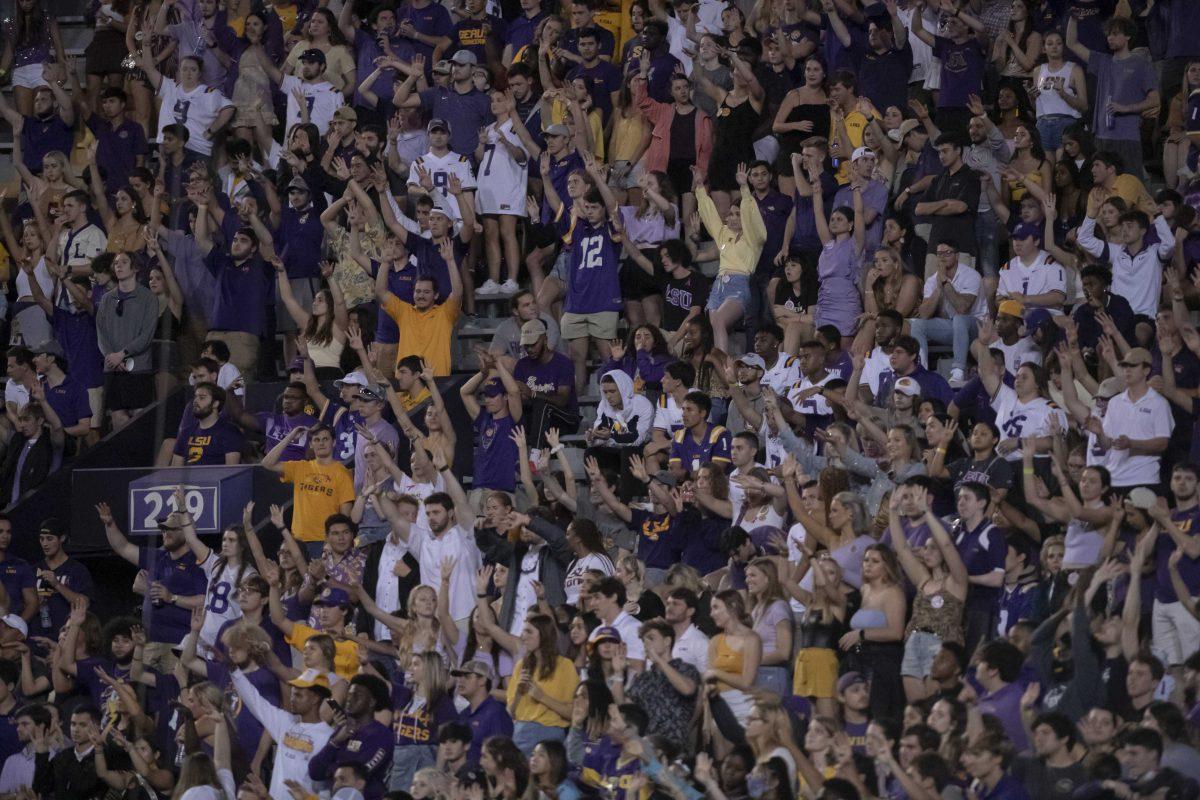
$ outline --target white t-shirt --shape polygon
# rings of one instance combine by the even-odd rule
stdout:
[[[189,136],[186,148],[196,153],[207,156],[212,154],[213,143],[205,134],[221,110],[233,104],[217,89],[200,83],[190,91],[183,90],[174,80],[164,77],[157,92],[160,99],[158,142],[162,141],[163,128],[171,124],[181,124],[187,128]]]
[[[1026,336],[1019,339],[1012,345],[1006,345],[1000,340],[995,341],[989,348],[999,349],[1004,355],[1005,369],[1010,375],[1015,375],[1020,366],[1025,363],[1041,364],[1042,356],[1036,345],[1030,337]]]
[[[308,106],[310,122],[317,127],[323,137],[326,133],[337,109],[344,105],[344,96],[327,81],[309,83],[294,75],[286,75],[281,82],[280,89],[287,98],[286,129],[290,130],[292,126],[301,122],[301,113],[293,93],[297,88],[301,91]]]
[[[458,222],[463,218],[457,200],[448,190],[450,174],[457,175],[464,190],[473,190],[478,186],[468,157],[449,151],[440,157],[430,151],[415,160],[410,167],[407,185],[421,187],[418,166],[430,173],[433,185],[432,199],[444,203]],[[525,200],[522,196],[522,207]]]
[[[961,295],[973,295],[975,299],[967,314],[981,320],[988,316],[987,302],[982,291],[982,279],[978,272],[964,264],[959,264],[950,282],[954,290]],[[951,319],[959,314],[944,293],[935,317]],[[926,279],[923,289],[925,298],[933,297],[938,285],[938,277],[936,273]]]
[[[1032,264],[1027,265],[1018,257],[1014,256],[1000,270],[997,296],[1005,296],[1017,293],[1025,295],[1037,295],[1057,290],[1066,295],[1066,277],[1063,269],[1046,251],[1039,251]],[[1061,304],[1044,307],[1053,313],[1062,313]]]
[[[380,554],[376,582],[373,592],[373,597],[380,608],[386,611],[394,611],[400,607],[399,586],[399,578],[394,571],[396,564],[401,562],[408,549],[404,542],[393,542],[391,534],[384,541]],[[391,630],[377,620],[374,623],[374,637],[376,641],[391,641]]]
[[[451,577],[449,605],[450,614],[456,621],[468,618],[475,604],[474,576],[481,565],[481,557],[472,534],[458,525],[448,528],[439,536],[435,536],[427,526],[413,524],[410,528],[408,544],[409,550],[418,561],[422,576],[437,576],[441,574],[441,563],[446,558],[455,558],[455,566]]]
[[[515,636],[519,636],[524,624],[525,618],[531,608],[537,605],[537,597],[533,584],[537,577],[537,570],[544,543],[529,548],[522,558],[514,600],[513,613],[508,632]]]
[[[889,354],[883,347],[875,346],[870,352],[864,362],[864,367],[860,376],[860,385],[868,385],[873,396],[878,397],[880,386],[880,378],[884,372],[891,369]]]
[[[822,379],[814,384],[808,376],[801,376],[800,380],[793,385],[787,396],[790,403],[798,413],[825,416],[832,415],[833,411],[825,397],[820,394],[812,394],[803,400],[799,399],[800,392],[813,387],[823,385],[837,377],[831,373],[826,373]]]
[[[478,210],[484,214],[496,214],[522,217],[526,216],[525,207],[526,189],[529,172],[528,163],[519,163],[513,156],[507,146],[498,141],[502,137],[515,145],[529,157],[523,144],[513,131],[513,123],[510,119],[499,125],[492,123],[487,128],[488,139],[477,179],[478,189],[476,196]]]
[[[615,575],[615,567],[607,555],[599,553],[590,553],[580,558],[574,559],[569,566],[564,581],[564,588],[567,604],[578,605],[579,594],[583,584],[585,573],[592,569],[603,571],[605,575]]]
[[[642,623],[623,609],[612,622],[611,626],[616,628],[621,636],[622,642],[626,649],[627,659],[644,661],[646,657],[643,643],[638,634]],[[637,598],[627,598],[631,600]]]
[[[326,722],[304,723],[295,715],[268,702],[239,669],[231,673],[233,685],[246,708],[260,721],[277,745],[270,785],[270,795],[275,798],[291,797],[286,782],[296,781],[310,794],[317,794],[318,788],[309,776],[309,762],[327,743],[335,730]]]
[[[1130,399],[1128,390],[1110,399],[1103,420],[1103,428],[1105,435],[1114,440],[1123,435],[1132,440],[1143,440],[1170,436],[1175,425],[1169,402],[1152,388],[1147,388],[1146,392],[1137,402]],[[1111,475],[1113,487],[1121,487],[1159,483],[1160,455],[1133,455],[1130,451],[1110,447],[1105,463]]]

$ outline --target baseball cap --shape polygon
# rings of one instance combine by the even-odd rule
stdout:
[[[1144,348],[1137,347],[1130,350],[1123,356],[1119,359],[1119,365],[1124,366],[1135,366],[1139,365],[1150,366],[1152,363],[1152,357],[1149,351]]]
[[[1013,231],[1011,235],[1013,240],[1021,239],[1034,238],[1040,242],[1042,239],[1042,231],[1040,226],[1030,223],[1020,223]]]
[[[299,55],[299,61],[305,61],[314,62],[322,64],[326,64],[326,57],[324,52],[317,48],[309,48]]]
[[[544,136],[569,136],[570,132],[565,124],[558,123],[547,126],[543,131]]]
[[[59,358],[65,358],[65,353],[61,344],[55,339],[48,339],[32,348],[32,354],[37,355],[46,354],[55,356]]]
[[[483,395],[487,397],[494,397],[506,394],[503,384],[498,380],[492,380],[485,384],[482,391]]]
[[[736,363],[742,364],[748,366],[757,368],[765,372],[767,368],[765,362],[760,356],[755,353],[746,353],[736,359]]]
[[[678,484],[677,476],[669,470],[664,469],[652,476],[652,480],[654,480],[669,488],[675,488]]]
[[[473,659],[463,663],[460,668],[450,670],[451,675],[457,677],[461,677],[469,675],[476,675],[482,677],[495,683],[496,677],[494,670],[491,665],[485,661],[477,659]]]
[[[304,178],[300,175],[296,175],[289,182],[287,188],[289,189],[297,189],[306,192],[310,192],[310,188]]]
[[[432,72],[440,74],[447,74],[451,72],[452,68],[450,61],[445,59],[441,59],[432,67]]]
[[[23,637],[28,637],[28,627],[24,619],[14,613],[9,613],[0,618],[0,621],[9,627],[20,632]]]
[[[1122,379],[1115,377],[1109,377],[1099,384],[1095,396],[1104,399],[1109,399],[1124,391],[1124,385]]]
[[[290,373],[296,373],[303,372],[305,360],[303,357],[298,355],[290,362],[287,371]]]
[[[386,402],[387,390],[386,386],[379,384],[374,385],[366,385],[361,387],[357,394],[358,399],[362,400],[380,402]]]
[[[924,130],[919,121],[914,119],[909,119],[902,122],[898,129],[899,133],[899,140],[903,141],[908,134],[919,129],[923,132]]]
[[[841,693],[847,690],[852,686],[858,684],[869,684],[868,678],[863,674],[857,671],[852,671],[846,673],[839,678],[836,685],[837,692]]]
[[[547,329],[545,324],[539,319],[534,319],[524,323],[520,331],[520,345],[531,345],[536,343],[539,338],[547,334]]]
[[[919,384],[913,378],[905,376],[896,380],[892,390],[906,395],[915,397],[921,395],[921,389]]]
[[[340,389],[346,386],[357,386],[364,387],[369,386],[369,382],[364,373],[360,370],[355,370],[345,375],[343,379],[334,381],[335,388]]]
[[[455,216],[444,202],[438,199],[433,205],[430,210],[430,214],[437,213],[441,214],[451,221],[455,221]]]
[[[1021,303],[1011,300],[1005,300],[1000,303],[998,307],[998,314],[1002,314],[1019,318],[1023,318],[1024,309]]]
[[[340,121],[357,122],[357,114],[354,108],[350,106],[341,106],[334,112],[333,119]]]
[[[604,642],[622,643],[621,635],[617,628],[610,626],[599,626],[593,631],[588,640],[589,647],[594,647]]]
[[[478,64],[478,60],[473,52],[463,49],[456,52],[450,59],[454,64],[463,65],[469,65],[473,66]]]
[[[874,157],[877,155],[870,148],[864,147],[859,147],[853,151],[852,158],[852,162],[859,160],[861,158],[869,156]]]
[[[1138,487],[1131,490],[1127,496],[1129,503],[1135,507],[1144,510],[1149,510],[1155,507],[1157,503],[1157,497],[1153,491],[1144,487]]]
[[[442,130],[449,134],[452,132],[449,123],[443,118],[432,118],[427,125],[427,132],[432,132],[436,130]]]
[[[361,791],[353,787],[342,787],[332,795],[331,800],[364,800],[364,796]]]
[[[313,602],[313,605],[329,607],[348,607],[351,603],[349,595],[345,590],[330,587],[326,587],[321,593]]]
[[[324,674],[319,672],[315,669],[307,669],[292,680],[286,681],[289,685],[300,688],[307,688],[320,687],[327,690],[331,689],[328,677]]]

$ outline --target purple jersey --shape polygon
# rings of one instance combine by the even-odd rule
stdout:
[[[697,442],[688,428],[681,429],[675,433],[672,439],[669,461],[672,465],[680,464],[684,470],[693,471],[708,462],[716,463],[725,468],[730,464],[731,437],[727,429],[713,423],[707,423],[704,433]]]
[[[263,431],[265,438],[264,449],[269,452],[287,437],[294,428],[302,426],[308,428],[317,424],[318,420],[309,414],[301,413],[290,417],[281,413],[260,412],[255,414]],[[307,432],[298,437],[285,448],[280,461],[305,460],[307,444]]]
[[[232,682],[229,670],[223,663],[208,660],[205,664],[207,672],[206,678],[222,691],[228,708],[234,720],[238,742],[243,752],[255,753],[265,728],[242,702]],[[270,705],[282,707],[282,702],[279,679],[267,669],[259,669],[242,673]]]
[[[554,222],[565,245],[570,248],[567,292],[564,310],[569,313],[584,314],[618,311],[623,307],[619,280],[620,250],[616,231],[607,220],[598,225],[593,225],[583,218],[567,211],[567,206],[561,206]]]

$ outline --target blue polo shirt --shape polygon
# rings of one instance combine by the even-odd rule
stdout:
[[[86,388],[68,374],[58,386],[50,386],[47,380],[42,381],[47,401],[59,417],[64,428],[78,424],[80,420],[90,417],[92,413]]]
[[[1007,546],[1002,532],[986,519],[972,530],[965,530],[960,523],[954,527],[954,542],[970,577],[977,577],[1004,570],[1007,552]],[[978,585],[971,585],[967,598],[967,606],[993,608],[1003,590],[999,587],[989,587]]]
[[[112,191],[128,183],[128,176],[137,165],[137,157],[146,155],[149,151],[144,131],[140,124],[128,118],[115,129],[110,122],[93,113],[88,119],[86,124],[97,140],[96,162],[105,180],[105,185]]]
[[[219,331],[244,332],[259,336],[264,334],[267,303],[274,303],[274,270],[257,254],[238,264],[224,248],[214,247],[205,258],[205,265],[217,282],[210,322],[210,330]]]
[[[281,244],[280,257],[289,279],[320,278],[320,263],[323,251],[324,228],[320,220],[320,210],[311,204],[304,210],[298,210],[288,204],[282,209],[276,240]]]
[[[467,756],[468,764],[478,764],[482,743],[490,737],[496,735],[511,737],[514,727],[513,721],[504,704],[490,695],[473,711],[468,707],[459,713],[459,721],[469,725],[472,732],[472,741]]]

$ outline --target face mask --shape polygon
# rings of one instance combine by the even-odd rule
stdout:
[[[767,792],[767,782],[765,778],[751,774],[747,778],[747,790],[750,797],[761,797]]]

